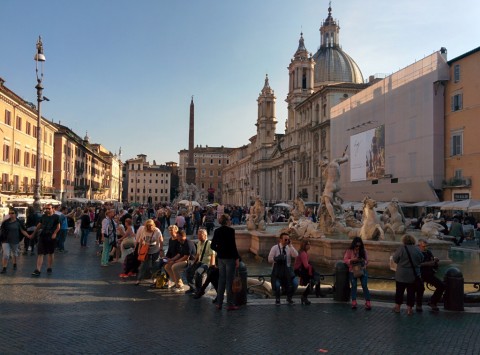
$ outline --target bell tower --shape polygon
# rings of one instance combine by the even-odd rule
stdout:
[[[264,86],[257,100],[258,104],[258,114],[256,126],[257,126],[257,147],[268,145],[273,143],[275,139],[275,135],[276,127],[277,122],[275,114],[275,104],[276,98],[274,95],[274,91],[270,88],[269,82],[268,75],[266,75],[265,82]]]
[[[289,74],[289,91],[286,100],[288,107],[288,116],[286,126],[287,131],[293,131],[296,125],[295,120],[295,110],[296,105],[303,101],[314,92],[314,67],[315,63],[311,54],[307,50],[304,43],[303,33],[301,33],[297,50],[294,55],[288,68]]]

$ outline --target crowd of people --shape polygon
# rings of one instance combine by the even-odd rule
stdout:
[[[2,274],[7,272],[8,264],[12,260],[12,268],[16,269],[22,238],[24,242],[23,254],[34,254],[37,248],[37,263],[32,275],[36,277],[41,275],[45,255],[47,259],[46,273],[52,273],[55,252],[65,253],[65,240],[70,229],[77,238],[81,248],[89,248],[89,235],[96,228],[96,244],[99,248],[100,266],[105,267],[122,264],[121,278],[135,277],[135,286],[145,282],[151,287],[168,288],[175,292],[190,293],[197,299],[203,296],[210,283],[217,290],[216,307],[222,309],[226,292],[226,310],[236,310],[239,306],[234,302],[233,285],[241,260],[235,241],[235,231],[230,225],[242,221],[242,209],[234,208],[218,215],[212,208],[201,209],[197,207],[192,213],[178,212],[174,220],[171,216],[172,211],[167,205],[152,209],[143,207],[118,210],[107,204],[96,210],[91,207],[73,209],[69,211],[67,207],[47,204],[41,214],[29,209],[25,223],[18,218],[15,208],[9,208],[9,216],[1,223],[2,261]],[[433,311],[438,311],[438,303],[445,289],[444,283],[434,275],[439,262],[428,249],[428,240],[421,239],[417,242],[411,234],[405,234],[402,238],[402,244],[391,258],[396,264],[395,278],[396,286],[394,311],[399,314],[406,290],[407,315],[413,314],[413,307],[418,312],[422,311],[425,281],[436,289],[428,303]],[[277,244],[273,245],[268,256],[268,262],[272,264],[271,282],[276,304],[281,304],[281,294],[286,295],[286,304],[294,304],[293,297],[299,285],[306,286],[300,300],[303,305],[311,305],[308,296],[313,290],[321,297],[320,277],[309,261],[310,240],[303,240],[298,252],[293,245],[288,233],[281,233]],[[361,238],[355,237],[346,251],[343,260],[348,267],[351,290],[351,309],[357,309],[357,284],[360,280],[365,300],[365,309],[370,310],[372,306],[368,286],[368,253]],[[165,252],[164,239],[165,228],[170,236]],[[187,238],[187,231],[196,234],[191,239]],[[213,237],[209,241],[208,236],[213,229]],[[216,222],[220,225],[214,228]]]

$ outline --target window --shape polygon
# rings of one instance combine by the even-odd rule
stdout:
[[[37,138],[38,132],[38,128],[37,126],[33,126],[33,137],[36,138]]]
[[[32,154],[31,157],[31,166],[32,168],[36,168],[36,154]]]
[[[210,172],[209,176],[210,174],[210,177],[213,177],[213,172],[214,174],[213,170],[210,170],[209,174]]]
[[[460,81],[460,65],[458,64],[457,63],[454,67],[454,82],[457,83]]]
[[[457,132],[453,132],[451,136],[451,156],[462,155],[463,151],[463,131],[458,132],[457,130]]]
[[[11,125],[11,112],[7,110],[5,110],[5,122],[4,120],[5,124],[12,126]]]
[[[463,97],[462,93],[460,93],[453,95],[451,98],[451,111],[453,112],[461,110],[463,107]]]
[[[17,116],[16,119],[16,129],[21,131],[22,127],[22,121],[20,116]]]
[[[27,135],[31,135],[31,123],[27,121],[26,124],[26,131],[25,131]]]
[[[15,148],[14,151],[14,164],[20,165],[18,164],[20,164],[20,160],[21,152],[19,148]]]
[[[24,165],[25,167],[29,167],[30,163],[30,153],[28,152],[24,152]]]
[[[4,143],[3,148],[3,161],[5,162],[9,162],[10,152],[10,146],[8,144]]]
[[[463,173],[462,169],[456,169],[454,173],[455,180],[456,179],[462,179],[463,175]]]

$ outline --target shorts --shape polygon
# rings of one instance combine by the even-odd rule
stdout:
[[[6,243],[2,243],[2,248],[3,252],[2,254],[2,258],[8,260],[10,256],[18,257],[19,255],[19,244],[15,244],[4,242]]]
[[[38,255],[41,255],[54,254],[56,240],[49,237],[40,236],[39,240],[38,241]]]

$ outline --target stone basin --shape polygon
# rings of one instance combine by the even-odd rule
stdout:
[[[330,267],[334,267],[339,260],[343,260],[343,256],[346,249],[351,245],[351,240],[347,239],[338,239],[326,237],[324,238],[310,238],[311,248],[309,252],[310,261],[314,264]],[[255,255],[266,258],[272,246],[278,243],[278,237],[280,229],[273,233],[268,229],[265,231],[250,231],[243,229],[237,228],[236,233],[237,248],[240,254],[252,253]],[[404,245],[398,241],[374,241],[366,240],[364,243],[368,253],[369,263],[369,268],[378,269],[389,270],[389,259],[399,247]],[[431,238],[429,241],[429,248],[435,256],[439,258],[441,265],[450,264],[449,251],[452,245],[451,242]],[[294,246],[298,250],[301,244],[301,240],[292,240]],[[416,231],[408,231],[408,233],[412,234],[418,239],[423,237]]]

